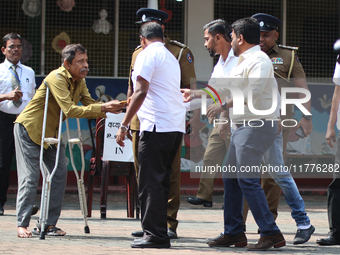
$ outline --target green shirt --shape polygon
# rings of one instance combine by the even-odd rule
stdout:
[[[105,113],[101,112],[101,104],[95,101],[91,96],[86,85],[85,79],[73,81],[71,74],[63,66],[51,72],[44,80],[36,92],[36,94],[23,111],[17,118],[15,122],[20,123],[25,127],[30,137],[34,143],[41,145],[41,141],[44,111],[46,90],[46,86],[44,82],[46,82],[50,90],[47,116],[45,137],[57,137],[59,125],[60,108],[63,112],[63,121],[67,118],[91,118],[106,117]],[[44,148],[48,149],[48,144],[44,144]],[[78,106],[79,101],[85,106]]]

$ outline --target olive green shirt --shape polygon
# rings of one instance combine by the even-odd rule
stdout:
[[[67,118],[91,118],[106,117],[105,113],[101,112],[101,104],[95,101],[91,96],[86,85],[85,79],[74,81],[70,73],[63,66],[51,72],[44,80],[36,92],[36,94],[23,111],[17,118],[15,122],[20,123],[25,127],[30,137],[34,143],[41,145],[42,130],[45,101],[46,91],[45,81],[50,89],[47,114],[46,129],[45,137],[53,137],[57,138],[59,125],[60,108],[63,112],[63,121]],[[78,106],[79,100],[84,106]],[[44,148],[48,149],[48,144],[44,144]]]
[[[194,58],[192,53],[190,49],[185,45],[177,41],[173,40],[166,36],[165,37],[164,44],[167,49],[173,54],[178,61],[180,65],[181,73],[181,88],[190,88],[190,84],[196,83],[196,78],[194,66]],[[137,57],[139,53],[143,50],[141,46],[138,46],[133,53],[131,61],[129,79],[129,86],[133,86],[131,78],[134,68],[134,64]],[[136,114],[131,121],[130,129],[137,131],[139,130],[139,120]]]

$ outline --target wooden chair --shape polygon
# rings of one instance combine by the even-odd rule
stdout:
[[[109,182],[109,175],[120,176],[124,176],[125,178],[126,195],[127,207],[127,217],[134,218],[134,209],[136,204],[136,218],[139,219],[139,213],[137,185],[136,176],[134,166],[134,164],[129,162],[123,162],[103,161],[102,158],[103,151],[104,135],[105,119],[101,118],[96,120],[95,136],[94,140],[92,135],[92,141],[95,140],[95,145],[93,144],[93,148],[94,154],[91,159],[90,166],[89,183],[88,188],[87,199],[88,217],[91,217],[92,205],[92,198],[93,194],[94,182],[95,177],[101,177],[101,186],[100,207],[101,219],[106,219],[107,197]],[[90,132],[91,130],[90,120],[89,119]]]

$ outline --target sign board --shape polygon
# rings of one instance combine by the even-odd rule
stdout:
[[[103,155],[103,160],[113,161],[126,162],[134,162],[132,147],[132,141],[125,137],[125,142],[124,140],[125,147],[122,147],[116,143],[116,134],[119,128],[124,117],[125,113],[114,114],[112,113],[106,113],[107,117],[105,120],[104,142]]]

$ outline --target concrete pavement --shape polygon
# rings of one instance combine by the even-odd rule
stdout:
[[[16,237],[15,194],[9,194],[9,200],[5,206],[5,215],[0,217],[0,254],[160,254],[215,254],[223,252],[225,254],[238,254],[242,253],[257,254],[340,254],[340,246],[320,247],[315,242],[317,238],[325,237],[328,232],[328,226],[326,204],[327,196],[304,196],[307,212],[316,230],[310,241],[302,245],[293,245],[292,241],[296,232],[295,223],[290,215],[290,210],[283,198],[281,198],[277,223],[287,242],[287,246],[277,249],[271,249],[265,252],[250,252],[243,248],[209,248],[204,239],[217,236],[223,230],[223,220],[222,199],[221,195],[214,196],[214,203],[212,208],[191,205],[186,202],[188,195],[182,195],[182,202],[178,217],[180,222],[178,230],[179,239],[171,241],[171,249],[130,249],[130,244],[133,239],[130,232],[140,229],[140,220],[127,218],[125,198],[125,194],[108,194],[108,201],[107,220],[100,220],[99,203],[99,194],[95,192],[92,215],[89,219],[90,234],[84,234],[84,224],[79,207],[78,194],[66,194],[60,219],[57,226],[67,232],[66,237],[54,237],[46,236],[46,240],[39,240],[38,236],[26,239]],[[257,233],[257,226],[251,214],[249,214],[246,235],[249,243],[256,243],[259,237]],[[30,230],[34,227],[38,216],[32,216]]]

